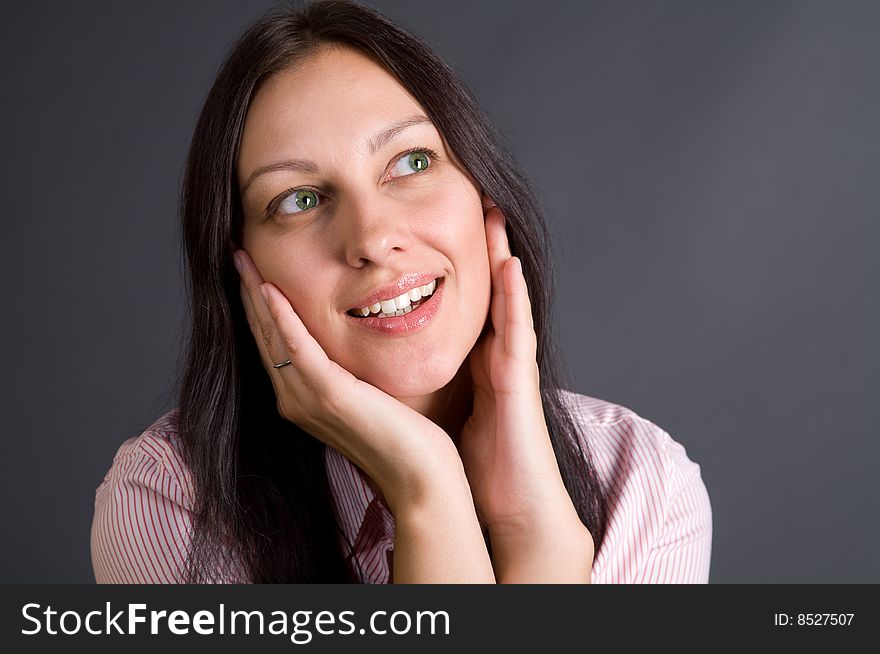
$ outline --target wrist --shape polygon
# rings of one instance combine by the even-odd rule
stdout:
[[[474,507],[472,495],[460,462],[457,467],[450,463],[445,476],[427,476],[414,492],[396,497],[392,509],[395,521],[394,583],[496,583],[496,578]]]
[[[585,528],[567,491],[560,479],[558,484],[530,491],[528,500],[521,499],[515,512],[508,512],[503,515],[486,515],[486,523],[494,545],[496,541],[504,543],[509,542],[514,544],[538,542],[544,539],[552,539],[555,534],[578,534]]]
[[[541,547],[562,540],[577,541],[590,534],[572,506],[571,511],[546,512],[528,516],[522,516],[502,522],[495,522],[486,524],[494,547],[506,547],[512,550],[524,549],[530,547]]]
[[[594,558],[594,546],[592,535],[574,513],[554,516],[546,515],[535,518],[528,523],[496,525],[489,527],[493,564],[499,583],[590,583],[592,563]]]
[[[461,460],[451,440],[446,436],[445,442],[425,452],[420,458],[423,464],[408,468],[404,471],[398,470],[393,482],[382,488],[386,503],[397,520],[399,515],[423,513],[434,510],[445,501],[466,501],[473,507],[473,500]]]
[[[512,584],[551,584],[568,583],[591,584],[594,553],[592,535],[581,523],[575,526],[564,527],[551,536],[546,533],[532,536],[531,541],[524,538],[499,542],[492,539],[492,564],[499,583]]]

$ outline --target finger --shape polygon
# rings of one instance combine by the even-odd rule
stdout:
[[[495,292],[503,293],[504,289],[503,278],[500,274],[505,261],[510,258],[511,254],[506,232],[506,222],[503,214],[499,208],[493,207],[486,212],[486,234],[490,265],[492,266],[493,288]]]
[[[331,363],[328,356],[307,329],[284,294],[271,283],[264,283],[261,288],[272,321],[275,327],[278,337],[277,341],[283,351],[281,360],[291,359],[292,365],[276,369],[291,389],[295,389],[299,382],[303,383],[313,392],[325,387],[325,375],[321,373],[330,369]]]
[[[247,322],[259,352],[259,355],[265,367],[269,368],[270,357],[261,333],[261,329],[245,278],[243,270],[241,268],[242,264],[234,253],[233,256],[236,266],[239,270],[240,282],[240,295]]]
[[[271,367],[286,360],[287,356],[276,329],[267,305],[260,290],[263,279],[249,255],[243,250],[239,250],[235,253],[240,269],[240,276],[243,289],[243,301],[251,330],[260,350],[264,364],[271,376],[276,369]]]
[[[505,352],[513,359],[524,363],[536,361],[537,338],[535,333],[530,301],[528,295],[528,288],[522,270],[521,260],[517,257],[512,257],[504,269],[507,317],[504,342],[505,346]]]
[[[505,288],[503,274],[504,263],[510,258],[510,252],[507,240],[504,217],[499,208],[493,208],[486,212],[486,236],[492,289],[491,314],[494,331],[503,339],[506,320]]]
[[[265,359],[263,355],[268,353],[264,352],[265,348],[260,335],[260,328],[259,323],[245,278],[244,272],[241,267],[242,265],[237,256],[233,254],[235,264],[239,271],[240,285],[240,295],[243,307],[249,327],[256,341],[261,357]]]
[[[267,371],[271,371],[274,361],[273,356],[269,353],[267,344],[254,308],[253,303],[244,282],[242,280],[240,287],[242,302],[248,324],[258,349],[260,358]],[[276,379],[275,375],[270,375],[274,386]]]

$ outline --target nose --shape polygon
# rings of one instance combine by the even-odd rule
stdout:
[[[372,194],[360,193],[358,197],[340,204],[337,222],[341,240],[344,245],[346,259],[349,265],[359,268],[371,263],[381,266],[387,265],[391,259],[409,249],[411,236],[409,228],[411,225],[405,213],[405,205],[376,193]]]

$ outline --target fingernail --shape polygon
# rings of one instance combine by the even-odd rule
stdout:
[[[262,294],[267,305],[269,304],[269,295],[268,290],[265,285],[261,285],[260,288]]]
[[[516,267],[518,271],[519,274],[522,274],[522,267],[521,260],[517,257],[512,257],[515,259],[516,263]]]
[[[233,260],[235,267],[239,273],[240,275],[242,270],[242,265],[237,251],[233,254]]]

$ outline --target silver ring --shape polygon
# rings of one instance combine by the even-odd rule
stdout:
[[[276,364],[273,365],[273,368],[277,369],[292,364],[291,359],[288,358],[288,359],[283,362]]]

